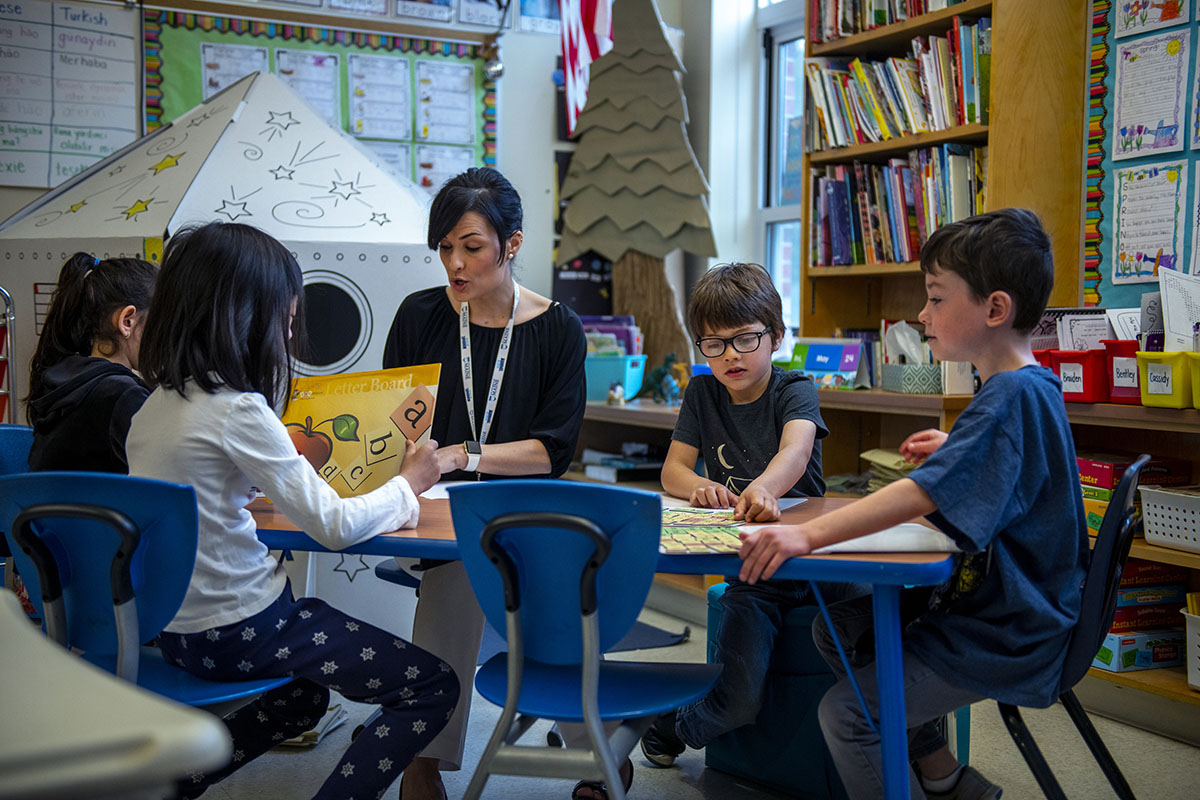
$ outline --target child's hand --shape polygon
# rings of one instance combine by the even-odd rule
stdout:
[[[724,486],[716,483],[710,483],[694,490],[688,500],[693,507],[710,508],[728,508],[734,506],[738,497]]]
[[[803,525],[768,526],[753,533],[740,532],[739,536],[742,540],[742,546],[738,554],[744,562],[739,574],[739,579],[750,584],[769,579],[786,560],[793,556],[807,555],[811,550],[811,545]]]
[[[436,456],[439,468],[440,474],[444,474],[466,468],[466,455],[465,451],[461,445],[455,446],[451,445],[440,447],[437,451]]]
[[[437,442],[431,439],[428,443],[419,448],[410,440],[406,440],[404,459],[398,474],[407,480],[414,493],[418,495],[424,492],[434,485],[440,479],[441,473],[439,464],[438,447]]]
[[[925,460],[945,442],[948,437],[948,433],[935,429],[927,429],[911,435],[900,445],[899,451],[906,461],[915,464],[919,464]]]
[[[752,483],[739,497],[734,510],[734,518],[748,522],[765,522],[778,520],[780,516],[778,501],[769,491]]]

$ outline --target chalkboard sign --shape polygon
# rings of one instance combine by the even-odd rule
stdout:
[[[141,134],[140,57],[141,47],[138,12],[121,6],[39,0],[0,3],[0,186],[53,187],[136,139]]]

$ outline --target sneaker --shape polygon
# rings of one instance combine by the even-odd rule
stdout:
[[[999,800],[1002,794],[1002,788],[990,782],[971,766],[965,766],[962,771],[957,782],[953,788],[945,792],[934,792],[926,789],[925,793],[928,800]]]
[[[675,723],[676,715],[673,711],[668,714],[659,717],[646,732],[641,739],[640,744],[643,755],[653,766],[662,767],[670,767],[678,757],[687,747],[675,732]]]

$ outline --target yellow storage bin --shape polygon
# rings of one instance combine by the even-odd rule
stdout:
[[[1142,404],[1146,406],[1177,408],[1191,408],[1193,400],[1190,353],[1184,351],[1168,352],[1156,352],[1138,351],[1136,355],[1139,373],[1139,380]]]
[[[1190,352],[1186,354],[1188,360],[1191,377],[1192,404],[1200,409],[1200,353],[1196,352]]]

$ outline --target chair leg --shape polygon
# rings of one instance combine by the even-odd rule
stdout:
[[[1080,733],[1092,754],[1104,773],[1115,793],[1122,800],[1136,800],[1131,788],[1072,690],[1068,690],[1060,696],[1060,700]]]
[[[1014,742],[1030,769],[1047,800],[1068,800],[1024,722],[1017,707],[1003,703],[997,703],[1001,716]]]

